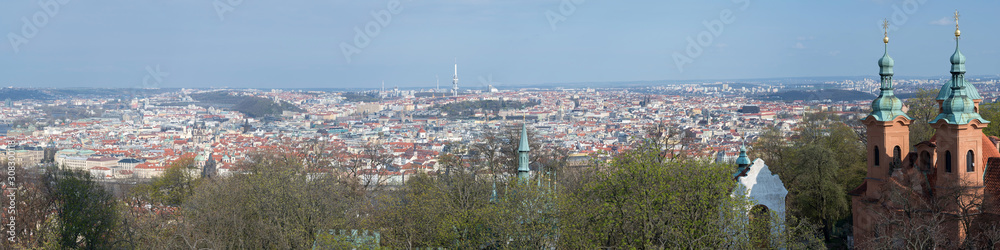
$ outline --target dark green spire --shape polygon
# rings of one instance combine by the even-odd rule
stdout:
[[[518,149],[518,164],[518,177],[523,180],[528,180],[530,170],[529,165],[529,156],[528,154],[530,150],[526,130],[526,125],[522,122],[522,128],[520,141]]]
[[[965,65],[966,58],[960,53],[959,44],[960,33],[956,22],[956,49],[950,59],[951,65],[951,80],[943,86],[941,91],[937,99],[943,101],[941,105],[941,113],[929,123],[937,123],[941,121],[956,125],[969,123],[973,120],[978,120],[982,123],[989,123],[989,121],[982,118],[976,109],[975,100],[981,100],[977,90],[968,82],[963,79],[966,72]]]
[[[733,174],[734,178],[737,177],[745,171],[746,169],[751,163],[747,155],[747,150],[745,146],[741,144],[739,156],[736,161],[737,167],[738,167],[736,173]]]
[[[883,40],[885,45],[883,57],[878,60],[878,64],[880,68],[881,83],[879,96],[871,103],[872,110],[869,115],[875,118],[875,120],[884,122],[893,120],[897,117],[902,116],[907,119],[911,119],[902,110],[902,103],[900,99],[894,95],[893,83],[892,81],[894,61],[888,54],[887,46],[888,42],[887,32]]]

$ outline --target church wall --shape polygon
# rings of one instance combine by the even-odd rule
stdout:
[[[904,118],[900,117],[894,120],[883,122],[871,120],[867,120],[868,131],[867,138],[868,136],[867,155],[868,153],[867,169],[868,187],[864,198],[871,199],[879,199],[882,192],[882,183],[889,178],[892,169],[894,149],[898,146],[900,149],[900,160],[910,152],[909,137],[909,127]],[[874,160],[877,156],[879,165],[875,165],[876,161]]]
[[[976,186],[982,186],[982,180],[985,163],[983,157],[982,140],[981,142],[982,134],[981,130],[973,128],[968,125],[942,125],[936,130],[937,146],[936,150],[937,158],[938,187],[946,187],[959,185]],[[969,149],[974,152],[973,163],[974,161],[974,172],[967,172],[966,156]],[[951,152],[951,172],[947,172],[946,152]]]

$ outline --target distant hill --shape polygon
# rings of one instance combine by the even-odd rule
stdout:
[[[213,92],[190,94],[191,98],[199,102],[210,106],[221,107],[243,113],[250,117],[255,117],[274,116],[281,115],[283,111],[304,112],[304,110],[290,103],[283,101],[277,103],[267,98],[248,96],[243,96],[231,95],[227,92],[219,91]]]
[[[345,101],[350,102],[377,102],[383,100],[375,93],[352,92],[345,92],[340,95],[345,98]]]
[[[28,99],[41,100],[49,100],[54,99],[53,95],[37,89],[11,88],[0,88],[0,102],[4,101],[8,99],[15,101]]]
[[[844,101],[869,100],[873,99],[877,96],[859,91],[847,90],[826,89],[828,90],[795,90],[769,94],[758,96],[758,98],[763,100],[786,101],[802,100],[807,101],[819,100]]]

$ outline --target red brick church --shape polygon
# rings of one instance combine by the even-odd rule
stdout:
[[[914,121],[902,110],[903,104],[893,93],[893,61],[887,54],[888,36],[884,38],[886,52],[878,62],[881,79],[880,95],[872,102],[872,112],[862,121],[867,128],[867,175],[861,185],[849,193],[852,197],[853,231],[853,244],[860,248],[913,248],[912,243],[928,242],[928,247],[962,248],[972,241],[981,242],[986,238],[993,237],[988,231],[1000,232],[994,226],[1000,219],[1000,155],[996,138],[989,138],[981,131],[991,123],[979,115],[979,108],[982,98],[975,87],[965,79],[965,58],[958,48],[960,33],[957,23],[958,15],[956,11],[955,50],[951,58],[951,79],[942,86],[937,97],[938,115],[929,122],[935,132],[929,141],[913,143],[909,141],[909,127]]]

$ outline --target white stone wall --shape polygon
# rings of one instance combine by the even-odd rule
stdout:
[[[739,183],[746,188],[746,192],[747,196],[754,200],[757,204],[766,206],[769,210],[777,213],[780,218],[784,219],[786,206],[785,199],[788,193],[778,175],[773,175],[763,160],[758,158],[752,163],[746,177],[739,177]]]

